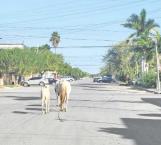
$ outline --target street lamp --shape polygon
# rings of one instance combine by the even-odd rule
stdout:
[[[158,31],[154,30],[151,30],[151,34],[150,32],[151,36],[151,38],[154,40],[155,44],[156,59],[156,63],[157,73],[156,85],[157,93],[161,94],[159,93],[161,93],[161,89],[160,86],[161,88],[160,82],[160,78],[159,73],[160,69],[160,65],[158,51],[158,46],[157,37]]]

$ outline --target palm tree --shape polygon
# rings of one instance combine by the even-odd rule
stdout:
[[[135,32],[130,35],[130,38],[135,36],[138,37],[139,37],[144,34],[145,36],[147,33],[147,36],[149,32],[152,28],[157,27],[158,27],[160,26],[156,23],[155,22],[153,19],[150,19],[146,20],[146,11],[147,10],[143,9],[142,10],[140,13],[140,15],[133,14],[128,18],[126,23],[121,25],[125,26],[123,27],[129,28],[134,30]]]
[[[127,28],[133,29],[135,32],[130,35],[129,38],[132,38],[132,42],[134,42],[138,45],[141,45],[139,46],[138,46],[134,49],[138,52],[141,52],[142,54],[142,63],[145,63],[143,64],[145,67],[147,56],[149,59],[149,55],[150,53],[152,48],[150,44],[151,44],[149,37],[149,34],[150,30],[156,27],[160,27],[159,26],[153,19],[148,19],[147,21],[146,10],[144,9],[143,8],[139,15],[133,14],[128,18],[126,23],[121,25]],[[142,69],[144,73],[145,68],[143,67]]]
[[[51,36],[50,41],[55,49],[55,54],[56,52],[56,48],[58,47],[60,40],[60,36],[58,32],[53,32]]]

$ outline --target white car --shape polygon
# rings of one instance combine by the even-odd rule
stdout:
[[[49,84],[49,80],[41,77],[33,77],[28,80],[26,81],[23,81],[21,84],[26,87],[32,85],[37,85],[44,86],[45,84]]]
[[[66,80],[71,82],[75,80],[73,77],[69,76],[65,76],[60,78],[63,80]]]

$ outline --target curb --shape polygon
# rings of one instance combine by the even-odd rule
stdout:
[[[117,83],[121,86],[128,86],[134,89],[142,90],[147,92],[157,94],[161,94],[159,93],[158,93],[156,89],[152,88],[146,88],[139,86],[133,85],[129,85],[125,83],[119,82]]]

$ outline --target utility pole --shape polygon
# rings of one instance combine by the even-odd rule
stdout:
[[[156,59],[157,65],[156,63],[157,70],[157,74],[156,85],[157,93],[159,93],[160,95],[161,91],[160,88],[161,90],[160,86],[161,88],[160,83],[160,74],[159,76],[160,69],[160,65],[158,51],[157,38],[155,40],[155,47],[156,55]]]
[[[155,42],[155,46],[156,58],[156,69],[157,73],[156,84],[157,93],[161,94],[159,93],[161,93],[161,89],[160,86],[161,88],[160,81],[160,74],[159,76],[160,70],[160,63],[158,51],[158,37],[160,40],[160,35],[158,30],[154,29],[153,28],[150,32],[150,39],[151,37],[154,42]]]

